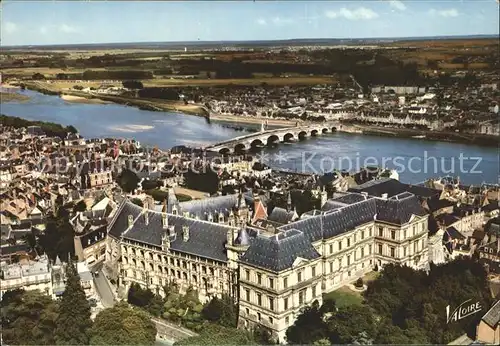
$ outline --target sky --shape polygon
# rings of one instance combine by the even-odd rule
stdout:
[[[136,42],[256,40],[292,39],[297,38],[359,38],[494,34],[499,34],[499,0],[399,0],[310,1],[306,0],[288,1],[239,0],[229,1],[134,1],[50,1],[2,0],[1,46],[26,45]]]

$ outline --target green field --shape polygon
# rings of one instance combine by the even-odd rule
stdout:
[[[344,286],[336,290],[326,294],[323,296],[323,300],[334,300],[337,307],[341,307],[355,305],[361,305],[363,301],[361,294],[353,291],[346,286]]]

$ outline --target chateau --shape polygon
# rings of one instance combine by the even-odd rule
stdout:
[[[175,281],[182,291],[191,286],[198,291],[202,300],[225,293],[232,295],[239,304],[239,326],[246,328],[259,324],[269,329],[280,342],[284,342],[286,329],[293,323],[301,308],[315,300],[322,302],[322,295],[356,280],[365,274],[388,263],[398,263],[420,268],[428,267],[427,214],[416,196],[407,192],[388,198],[355,193],[335,193],[332,200],[322,196],[322,208],[304,214],[299,218],[290,218],[282,223],[269,220],[267,227],[258,227],[250,221],[266,217],[260,199],[242,193],[179,203],[172,191],[164,204],[159,206],[147,205],[141,207],[127,200],[122,202],[109,225],[106,255],[106,260],[118,275],[119,284],[126,287],[135,281],[163,295],[162,286]]]

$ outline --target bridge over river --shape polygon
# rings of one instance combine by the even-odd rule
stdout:
[[[327,133],[335,132],[343,129],[343,125],[339,122],[323,122],[325,123],[311,124],[303,124],[293,127],[282,128],[266,130],[262,128],[260,132],[248,134],[241,136],[205,147],[205,149],[221,153],[236,152],[249,149],[253,147],[268,145],[281,142],[290,142]]]

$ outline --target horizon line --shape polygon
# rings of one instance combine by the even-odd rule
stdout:
[[[22,48],[28,48],[35,47],[39,48],[48,47],[70,47],[87,46],[110,45],[156,44],[171,45],[197,45],[208,44],[237,43],[241,44],[248,43],[266,43],[281,42],[304,41],[351,41],[355,40],[362,41],[385,40],[400,41],[421,41],[427,39],[432,39],[436,40],[478,38],[482,39],[493,38],[497,38],[498,33],[492,33],[490,34],[451,35],[417,36],[399,36],[391,37],[387,36],[375,37],[328,38],[300,38],[278,39],[267,39],[261,40],[257,39],[253,40],[214,40],[170,41],[134,41],[91,43],[73,43],[37,44],[7,45],[0,45],[3,49]]]

